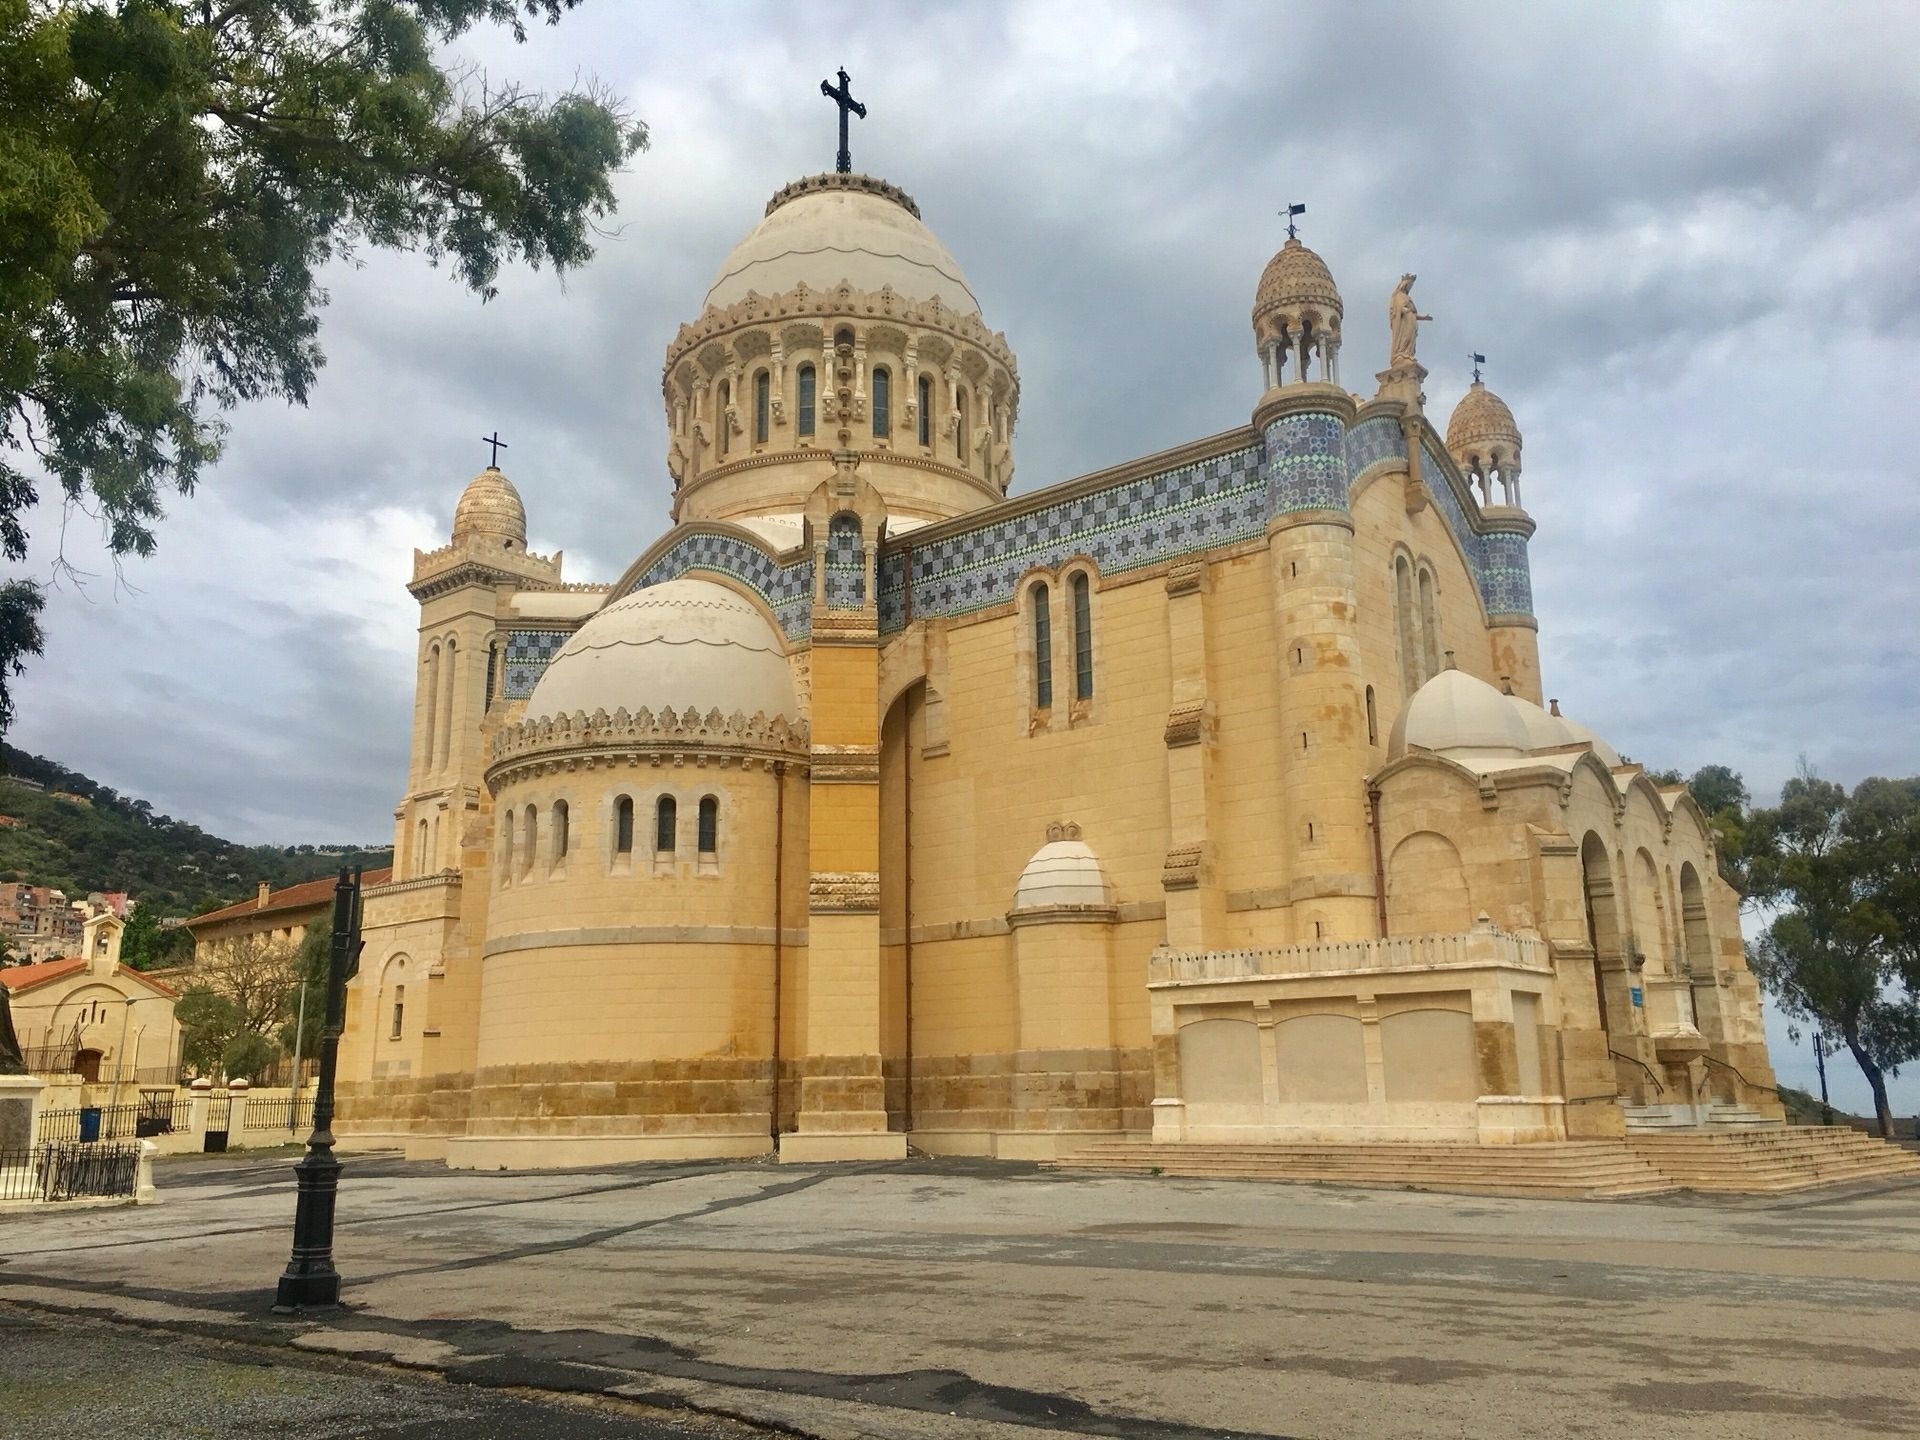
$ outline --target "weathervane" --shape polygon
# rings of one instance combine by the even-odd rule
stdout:
[[[483,442],[488,444],[493,448],[489,468],[498,470],[498,451],[503,448],[509,448],[506,442],[498,438],[497,429],[489,437],[483,437]]]
[[[1283,212],[1288,221],[1287,228],[1287,233],[1290,240],[1297,238],[1297,228],[1294,222],[1294,218],[1306,212],[1307,207],[1302,203],[1290,203]]]
[[[823,80],[821,84],[821,93],[836,102],[839,109],[839,147],[836,158],[837,173],[851,173],[848,118],[849,111],[864,119],[867,115],[866,107],[852,97],[848,75],[843,67],[837,70],[838,86]]]
[[[1481,374],[1480,367],[1486,363],[1486,355],[1475,352],[1470,354],[1470,359],[1473,364],[1472,379],[1475,384],[1481,383]]]

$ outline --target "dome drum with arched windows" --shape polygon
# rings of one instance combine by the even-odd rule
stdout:
[[[967,512],[1002,498],[1013,475],[1012,437],[1019,404],[1019,372],[1004,335],[988,330],[966,277],[903,190],[870,175],[832,174],[809,177],[778,190],[761,221],[722,262],[699,319],[681,328],[665,358],[663,386],[677,518],[792,522],[840,449],[858,453],[863,475],[882,492],[898,529]]]

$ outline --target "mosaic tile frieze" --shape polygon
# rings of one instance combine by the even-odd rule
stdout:
[[[552,658],[572,635],[568,630],[511,629],[506,632],[503,656],[504,672],[501,682],[501,694],[508,700],[527,698]]]
[[[1104,574],[1120,573],[1260,535],[1266,526],[1268,478],[1262,470],[1260,447],[1250,447],[1113,486],[910,548],[913,617],[957,616],[1012,600],[1019,577],[1034,567],[1051,567],[1082,554],[1091,558]],[[900,629],[906,614],[908,555],[897,552],[882,559],[878,581],[878,609],[882,631]]]
[[[1422,447],[1423,466],[1429,490],[1441,515],[1457,538],[1467,559],[1468,567],[1488,614],[1533,614],[1526,538],[1508,532],[1477,534],[1451,478],[1452,464],[1429,444]]]
[[[1345,426],[1338,416],[1322,413],[1302,413],[1285,416],[1270,423],[1264,433],[1265,464],[1270,514],[1279,515],[1308,510],[1345,510],[1347,506],[1348,476]]]
[[[784,568],[759,548],[732,536],[699,533],[686,536],[654,561],[631,588],[636,591],[674,579],[698,569],[723,573],[747,586],[772,609],[788,639],[804,637],[809,631],[813,581],[813,561],[811,556]]]
[[[1374,466],[1388,460],[1404,461],[1406,453],[1404,437],[1398,419],[1390,416],[1372,418],[1361,423],[1348,432],[1346,439],[1346,470],[1349,487]]]
[[[860,520],[851,513],[841,512],[834,515],[828,526],[824,591],[825,604],[829,610],[858,610],[865,604],[865,561]]]

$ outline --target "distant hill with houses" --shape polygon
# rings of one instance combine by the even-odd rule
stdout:
[[[156,916],[185,916],[252,896],[263,881],[276,889],[334,873],[342,865],[384,866],[391,863],[391,850],[343,844],[243,845],[209,834],[193,823],[156,812],[149,802],[120,793],[58,763],[0,743],[0,881],[57,887],[76,899],[95,891],[125,891]]]

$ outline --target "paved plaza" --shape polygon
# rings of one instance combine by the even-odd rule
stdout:
[[[0,1317],[42,1349],[63,1312],[88,1314],[76,1335],[126,1323],[190,1333],[193,1344],[263,1354],[296,1376],[344,1357],[381,1364],[342,1372],[407,1379],[402,1410],[429,1379],[625,1398],[673,1423],[709,1426],[720,1416],[817,1436],[1031,1436],[1037,1429],[1120,1437],[1299,1436],[1685,1435],[1706,1440],[1920,1433],[1920,1185],[1769,1200],[1543,1201],[1156,1178],[1083,1177],[978,1161],[818,1167],[712,1164],[476,1175],[383,1155],[347,1156],[336,1251],[351,1306],[330,1319],[276,1320],[267,1310],[287,1254],[293,1193],[285,1154],[166,1161],[156,1169],[164,1201],[154,1207],[0,1216]],[[0,1399],[27,1394],[29,1345],[0,1343]],[[321,1434],[401,1434],[344,1421]],[[477,1392],[436,1389],[456,1410]],[[61,1433],[43,1416],[30,1433]]]

